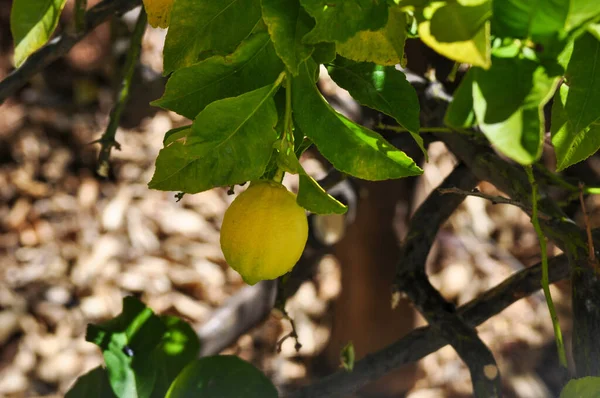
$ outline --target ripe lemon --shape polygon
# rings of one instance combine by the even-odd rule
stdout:
[[[169,26],[171,10],[174,2],[174,0],[143,0],[144,7],[147,13],[148,19],[149,24],[153,27],[167,28]]]
[[[262,280],[274,279],[290,271],[299,259],[305,246],[308,235],[308,224],[304,209],[296,203],[296,196],[280,184],[270,181],[260,181],[253,184],[235,199],[225,213],[220,236],[221,247],[228,264],[241,275],[245,282],[252,285]]]

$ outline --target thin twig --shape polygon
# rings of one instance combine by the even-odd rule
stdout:
[[[416,329],[401,339],[390,345],[355,362],[353,373],[342,370],[336,372],[310,385],[282,395],[285,398],[335,398],[349,395],[371,382],[380,378],[393,370],[409,363],[415,362],[436,351],[448,344],[438,329],[429,326]],[[499,285],[485,292],[481,296],[457,309],[457,313],[469,326],[474,327],[478,325],[507,308],[515,302],[540,290],[539,282],[543,268],[539,263],[514,274]],[[567,278],[569,274],[569,263],[566,255],[560,255],[549,260],[549,281],[553,283]]]
[[[467,196],[473,196],[485,199],[490,201],[494,204],[506,204],[515,206],[520,208],[526,212],[531,214],[532,209],[521,202],[505,197],[501,196],[497,196],[486,194],[482,192],[477,189],[473,189],[472,191],[466,191],[454,187],[450,188],[441,188],[437,190],[443,194],[457,194]],[[550,220],[550,216],[549,216],[538,211],[538,217],[545,220]]]
[[[131,38],[130,47],[126,59],[123,75],[122,84],[116,103],[111,112],[109,123],[106,130],[102,136],[98,141],[101,145],[98,161],[97,172],[101,177],[107,177],[110,168],[109,159],[112,148],[120,149],[120,146],[115,137],[122,113],[128,101],[131,83],[135,68],[140,56],[142,39],[146,28],[147,20],[147,16],[144,8],[142,7]]]
[[[409,132],[409,130],[403,127],[394,125],[388,125],[381,122],[372,127],[376,128],[374,129],[392,131],[400,133]],[[455,132],[449,128],[441,127],[424,127],[419,129],[419,133],[450,133]]]
[[[17,69],[7,76],[4,80],[0,81],[0,105],[9,97],[15,93],[27,83],[34,75],[42,70],[54,61],[67,54],[72,47],[90,32],[113,15],[124,13],[132,9],[141,4],[141,0],[105,0],[90,9],[85,15],[85,28],[83,31],[74,33],[66,32],[55,38],[39,50],[34,53]]]
[[[581,208],[584,216],[584,222],[588,239],[588,248],[589,258],[590,264],[596,267],[597,265],[594,245],[593,238],[591,230],[590,222],[585,203],[584,196],[583,191],[584,193],[584,186],[581,182],[579,185],[580,191],[579,196]]]
[[[86,18],[87,0],[75,0],[74,20],[75,30],[78,34],[79,33],[85,32],[86,24]]]
[[[549,288],[548,265],[546,239],[541,228],[538,216],[538,188],[531,166],[525,166],[532,193],[531,195],[532,209],[531,221],[538,237],[540,245],[542,261],[542,276],[541,283],[553,325],[559,360],[562,366],[566,368],[567,364],[566,356],[562,334],[558,318]]]

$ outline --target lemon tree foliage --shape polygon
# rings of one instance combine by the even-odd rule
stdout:
[[[597,397],[600,390],[600,377],[587,376],[582,378],[570,380],[560,393],[560,398],[592,398]]]
[[[590,33],[585,33],[575,41],[570,58],[566,67],[565,82],[555,94],[552,112],[552,141],[556,149],[557,161],[557,168],[561,170],[570,165],[585,159],[600,149],[600,109],[598,105],[600,98],[600,41]]]
[[[166,398],[225,397],[271,398],[278,398],[277,391],[269,379],[251,364],[235,356],[225,355],[204,358],[193,361],[180,374],[167,393]]]
[[[60,15],[66,3],[66,0],[14,0],[12,6],[10,20],[11,33],[15,44],[14,59],[15,66],[19,67],[26,59],[30,55],[45,44],[50,38],[57,26],[59,21]]]
[[[546,133],[550,131],[559,170],[588,158],[600,148],[600,2],[587,0],[440,0],[176,0],[146,0],[144,4],[153,27],[168,27],[163,50],[164,74],[169,77],[164,94],[152,104],[188,117],[189,123],[166,132],[150,188],[190,193],[251,182],[251,187],[234,202],[275,183],[281,199],[270,211],[278,216],[267,223],[282,229],[300,228],[278,244],[294,244],[294,255],[279,264],[273,273],[257,273],[254,258],[269,259],[271,265],[279,258],[278,248],[236,260],[232,246],[228,259],[250,283],[278,276],[292,269],[305,243],[305,210],[325,214],[346,212],[346,207],[330,195],[302,167],[299,159],[307,146],[314,146],[338,171],[365,180],[381,180],[420,175],[422,170],[416,162],[376,131],[360,125],[334,110],[316,86],[320,71],[325,70],[360,103],[393,118],[426,151],[420,133],[420,108],[415,90],[407,81],[401,68],[411,63],[403,51],[407,40],[418,40],[458,64],[455,70],[466,71],[443,120],[452,129],[466,129],[487,139],[495,149],[524,166],[539,160]],[[208,384],[191,384],[179,373],[193,358],[179,350],[198,352],[198,340],[177,320],[158,317],[140,303],[127,300],[123,315],[108,323],[89,328],[88,338],[102,348],[107,367],[92,371],[82,379],[110,388],[92,390],[100,396],[139,397],[183,396],[199,388],[210,398]],[[50,39],[59,22],[65,0],[13,0],[11,12],[11,30],[15,44],[15,63],[17,67]],[[284,172],[299,175],[299,190],[296,197],[279,185]],[[87,396],[86,382],[78,382],[69,396]],[[262,205],[264,192],[250,204],[269,217]],[[210,366],[193,362],[190,374]],[[247,217],[233,207],[236,222]]]

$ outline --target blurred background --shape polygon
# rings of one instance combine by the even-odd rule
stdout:
[[[166,31],[148,28],[144,37],[141,61],[134,78],[134,89],[116,138],[122,149],[113,151],[111,176],[104,180],[95,174],[98,146],[91,143],[103,134],[119,83],[118,75],[127,49],[129,33],[136,11],[119,20],[103,24],[0,107],[0,397],[63,396],[75,378],[103,362],[99,348],[83,339],[87,323],[101,322],[120,313],[122,296],[137,295],[157,313],[178,315],[199,328],[244,285],[238,274],[227,267],[219,246],[219,230],[223,214],[232,199],[224,188],[176,199],[172,193],[147,189],[165,131],[187,123],[181,116],[150,107],[148,103],[161,95],[164,87],[161,52]],[[381,183],[351,182],[352,216],[345,219],[313,218],[311,244],[327,248],[317,261],[314,275],[302,284],[285,307],[296,324],[302,349],[295,351],[293,338],[284,341],[278,354],[277,342],[291,331],[290,323],[276,312],[224,350],[253,362],[280,386],[299,386],[338,369],[340,349],[352,340],[359,357],[388,345],[424,322],[404,300],[392,311],[390,294],[398,248],[411,213],[458,163],[440,142],[432,142],[422,177]],[[468,197],[439,233],[427,265],[431,280],[447,299],[460,306],[501,282],[509,275],[540,260],[538,243],[528,217],[518,208]],[[508,397],[555,397],[561,386],[551,323],[542,293],[521,300],[477,328],[498,361]],[[472,394],[468,370],[449,346],[413,365],[398,371],[362,391],[357,397],[467,397]],[[319,86],[332,104],[355,120],[369,125],[379,116],[361,108],[323,74]],[[414,40],[407,45],[408,58],[417,73],[434,73],[442,82],[452,67]],[[12,41],[9,28],[10,0],[0,0],[0,80],[12,70]],[[567,281],[551,287],[567,343],[570,338],[569,285]],[[329,168],[314,151],[302,159],[308,171],[321,179]],[[71,1],[63,15],[63,27],[73,18]],[[592,158],[586,165],[588,171],[599,173],[598,159]],[[483,182],[478,189],[491,194],[502,194]],[[291,177],[284,181],[293,190],[297,182]],[[560,253],[550,244],[549,255]],[[591,198],[587,208],[596,209]]]

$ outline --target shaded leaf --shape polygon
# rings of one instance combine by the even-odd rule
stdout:
[[[172,143],[183,138],[187,137],[191,131],[191,125],[187,125],[189,126],[184,126],[172,129],[166,132],[163,141],[163,146],[167,146]]]
[[[505,37],[524,39],[530,39],[541,46],[543,50],[542,55],[553,57],[560,51],[567,33],[565,27],[569,12],[570,0],[535,1],[527,0],[506,0],[501,2],[493,1],[493,23],[494,35]]]
[[[79,377],[71,389],[66,393],[65,398],[117,398],[111,388],[106,370],[100,366]]]
[[[192,65],[208,55],[228,54],[234,50],[244,38],[248,36],[261,19],[261,13],[260,0],[224,0],[220,1],[204,0],[176,0],[171,13],[171,22],[164,45],[164,73],[168,74],[179,68]]]
[[[473,70],[469,70],[463,78],[459,86],[454,93],[452,102],[451,102],[445,115],[444,122],[449,126],[455,128],[467,128],[472,127],[475,123],[475,114],[473,108]]]
[[[492,67],[487,71],[480,68],[474,69],[473,82],[473,95],[474,111],[480,128],[490,141],[503,153],[521,164],[530,164],[538,159],[541,153],[544,129],[544,118],[542,109],[553,93],[557,82],[557,78],[548,76],[544,68],[535,62],[527,59],[507,58],[496,58],[492,62]]]
[[[342,43],[337,46],[337,52],[344,57],[357,61],[361,61],[372,62],[381,65],[394,65],[403,63],[404,51],[404,45],[406,38],[406,15],[397,8],[393,8],[389,10],[388,21],[384,27],[376,31],[362,30],[348,40]]]
[[[552,110],[552,122],[551,126],[552,140],[557,156],[557,169],[561,170],[585,159],[597,151],[600,147],[600,109],[598,105],[600,101],[600,42],[592,35],[587,33],[576,39],[566,72],[565,82],[556,94]]]
[[[266,376],[252,365],[235,356],[222,355],[197,359],[186,367],[177,378],[167,393],[166,398],[194,398],[198,397],[209,398],[240,397],[251,398],[278,398],[277,390]]]
[[[292,100],[296,125],[313,141],[323,155],[340,171],[361,178],[369,180],[381,180],[422,174],[422,170],[403,152],[394,147],[378,134],[368,129],[358,125],[333,110],[320,94],[312,79],[316,68],[314,63],[305,63],[298,78],[292,79]]]
[[[407,80],[405,74],[394,67],[386,67],[368,63],[358,63],[338,57],[335,67],[331,68],[330,75],[339,86],[345,89],[360,103],[394,118],[397,122],[408,130],[426,156],[426,151],[423,145],[423,141],[419,134],[420,123],[419,116],[420,109],[419,102],[415,89]]]
[[[281,79],[276,83],[236,97],[216,101],[207,106],[195,119],[190,133],[183,142],[177,141],[161,150],[156,162],[156,171],[148,187],[155,189],[179,191],[189,193],[195,193],[221,186],[239,184],[249,180],[258,179],[264,172],[272,152],[272,146],[277,137],[275,130],[277,115],[273,97]]]
[[[283,61],[290,72],[297,76],[300,64],[312,55],[314,46],[302,43],[302,39],[311,29],[314,25],[314,21],[301,6],[299,0],[289,0],[285,1],[277,0],[262,0],[262,5],[263,19],[267,26],[275,47],[276,52]]]
[[[329,42],[321,42],[323,43],[318,43],[314,45],[314,50],[312,56],[313,60],[318,64],[324,64],[328,63],[333,62],[336,56],[336,44]]]
[[[243,42],[233,54],[225,56],[214,56],[191,66],[179,69],[172,74],[167,83],[163,96],[152,104],[178,113],[191,119],[195,118],[208,104],[220,99],[238,96],[246,92],[260,88],[273,82],[284,68],[282,63],[277,56],[270,38],[267,32],[262,32],[254,35]]]
[[[19,67],[26,59],[30,55],[45,44],[50,38],[58,24],[61,13],[66,3],[66,0],[13,0],[10,17],[10,26],[13,39],[15,44],[14,59],[15,66]]]
[[[381,28],[386,24],[388,16],[388,4],[383,0],[300,0],[301,4],[306,10],[316,21],[316,25],[304,38],[304,42],[314,44],[324,41],[331,42],[344,42],[360,31],[365,30],[376,30]]]
[[[157,368],[157,381],[152,396],[155,398],[163,398],[171,385],[181,371],[190,363],[199,356],[200,342],[196,333],[188,323],[174,316],[163,316],[160,318],[166,328],[166,331],[163,339],[158,347],[156,347],[153,360]]]
[[[563,389],[560,395],[560,398],[593,398],[597,397],[600,390],[600,377],[595,377],[590,376],[582,378],[570,380],[567,384]]]

